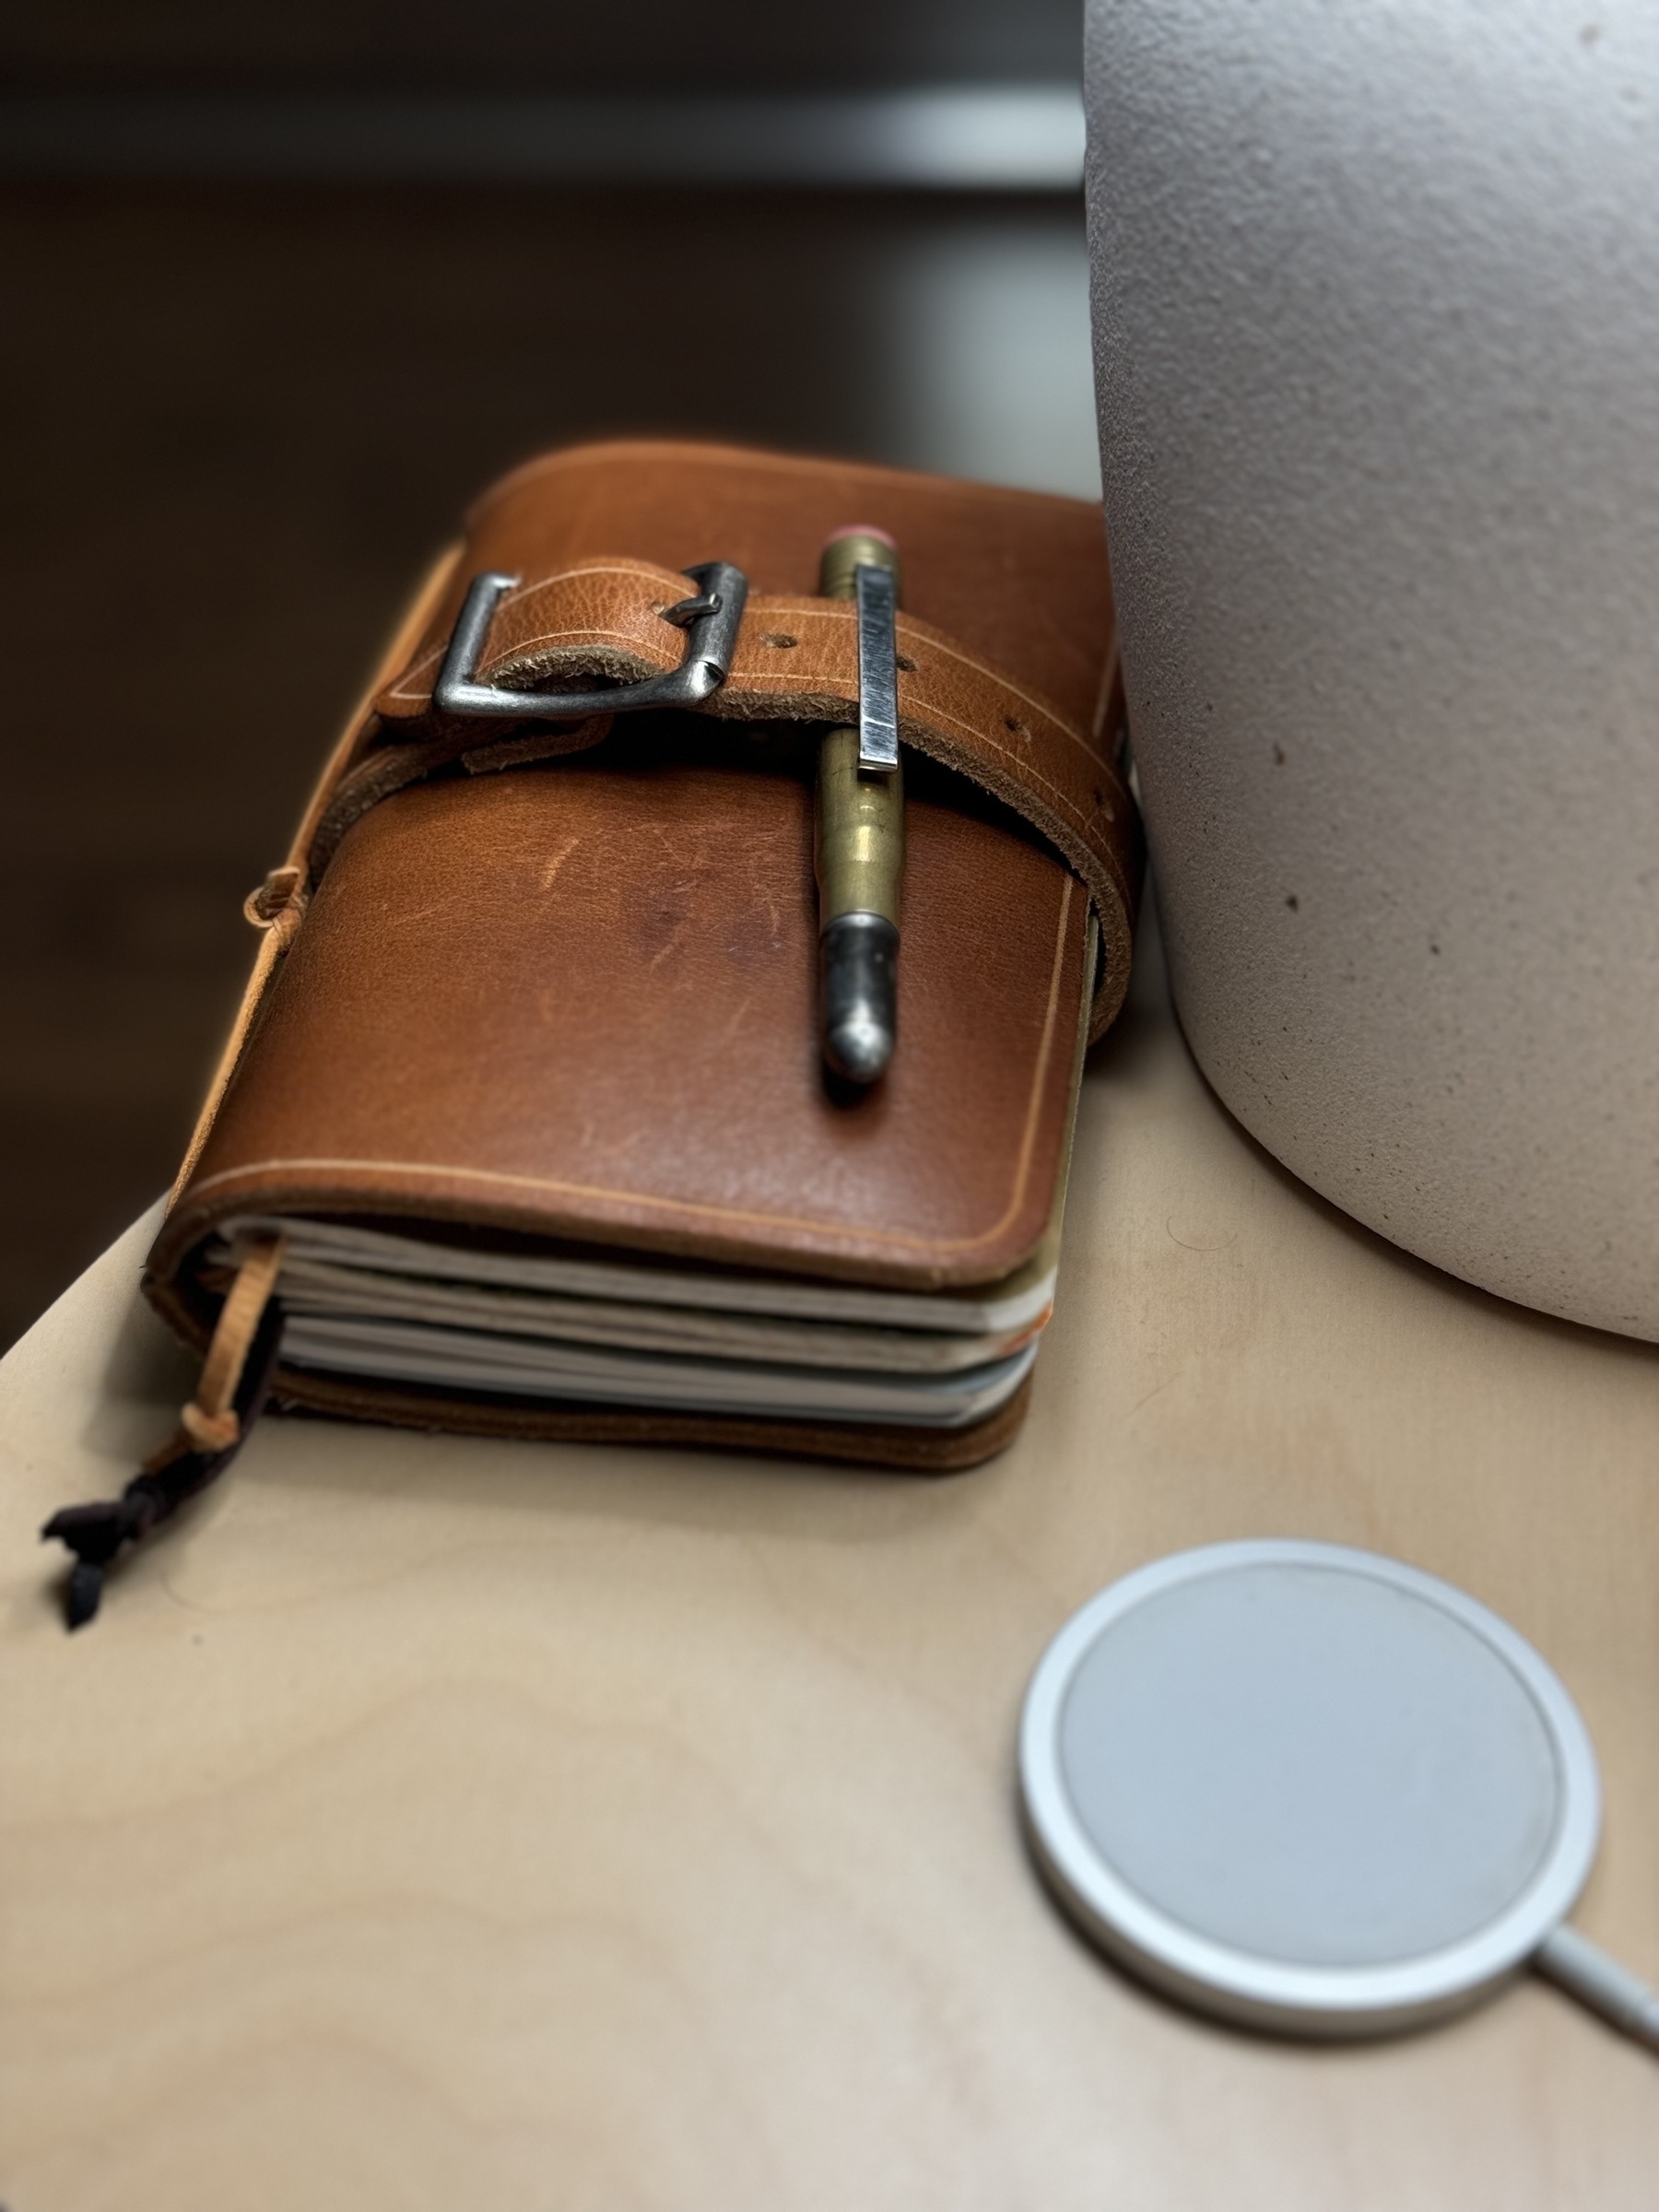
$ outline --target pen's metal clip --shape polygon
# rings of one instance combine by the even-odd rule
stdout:
[[[854,570],[859,684],[859,770],[864,772],[889,773],[899,766],[896,624],[897,576],[892,569],[862,563]]]
[[[731,563],[712,560],[682,571],[699,587],[697,594],[662,611],[664,619],[688,630],[685,653],[677,668],[633,684],[573,692],[538,693],[475,680],[493,617],[502,599],[521,581],[515,576],[487,572],[472,579],[432,697],[438,709],[448,715],[522,720],[560,720],[663,708],[694,706],[710,696],[726,677],[733,658],[747,590],[746,574]]]

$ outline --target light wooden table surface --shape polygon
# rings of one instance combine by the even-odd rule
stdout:
[[[1530,1981],[1448,2028],[1386,2046],[1323,2050],[1256,2041],[1182,2018],[1098,1960],[1056,1916],[1021,1850],[1012,1783],[1016,1712],[1030,1666],[1068,1611],[1121,1571],[1194,1541],[1277,1532],[1372,1545],[1465,1584],[1536,1641],[1582,1703],[1604,1763],[1606,1835],[1580,1924],[1640,1971],[1659,1977],[1659,1351],[1507,1309],[1397,1254],[1292,1184],[1230,1122],[1193,1073],[1147,959],[1131,1015],[1086,1081],[1060,1300],[1026,1434],[998,1464],[941,1483],[655,1452],[494,1444],[299,1421],[265,1424],[220,1493],[124,1574],[88,1633],[63,1635],[36,1527],[53,1506],[121,1482],[183,1396],[190,1372],[134,1297],[146,1223],[78,1282],[0,1367],[0,2196],[9,2212],[898,2211],[1614,2212],[1659,2203],[1659,2067]]]

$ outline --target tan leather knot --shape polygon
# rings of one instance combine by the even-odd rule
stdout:
[[[262,883],[245,900],[242,912],[252,925],[272,933],[284,951],[290,945],[300,926],[309,898],[303,867],[287,864],[270,871]]]
[[[228,1408],[217,1414],[208,1413],[193,1400],[181,1409],[181,1427],[199,1451],[209,1453],[229,1451],[241,1441],[241,1423],[235,1410]]]

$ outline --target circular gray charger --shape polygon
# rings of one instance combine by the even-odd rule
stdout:
[[[1227,1543],[1162,1559],[1114,1583],[1068,1621],[1040,1663],[1024,1703],[1019,1759],[1027,1826],[1040,1864],[1069,1912],[1113,1955],[1169,1993],[1234,2021],[1327,2038],[1394,2031],[1466,2005],[1529,1959],[1646,2041],[1659,2026],[1652,1994],[1561,1924],[1591,1868],[1599,1834],[1600,1790],[1593,1747],[1565,1688],[1535,1650],[1486,1607],[1440,1580],[1371,1553],[1312,1542]]]

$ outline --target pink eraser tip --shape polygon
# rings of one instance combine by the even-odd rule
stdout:
[[[856,536],[873,537],[895,551],[899,550],[896,539],[887,531],[872,524],[853,524],[835,529],[824,542],[825,547],[850,537]]]

